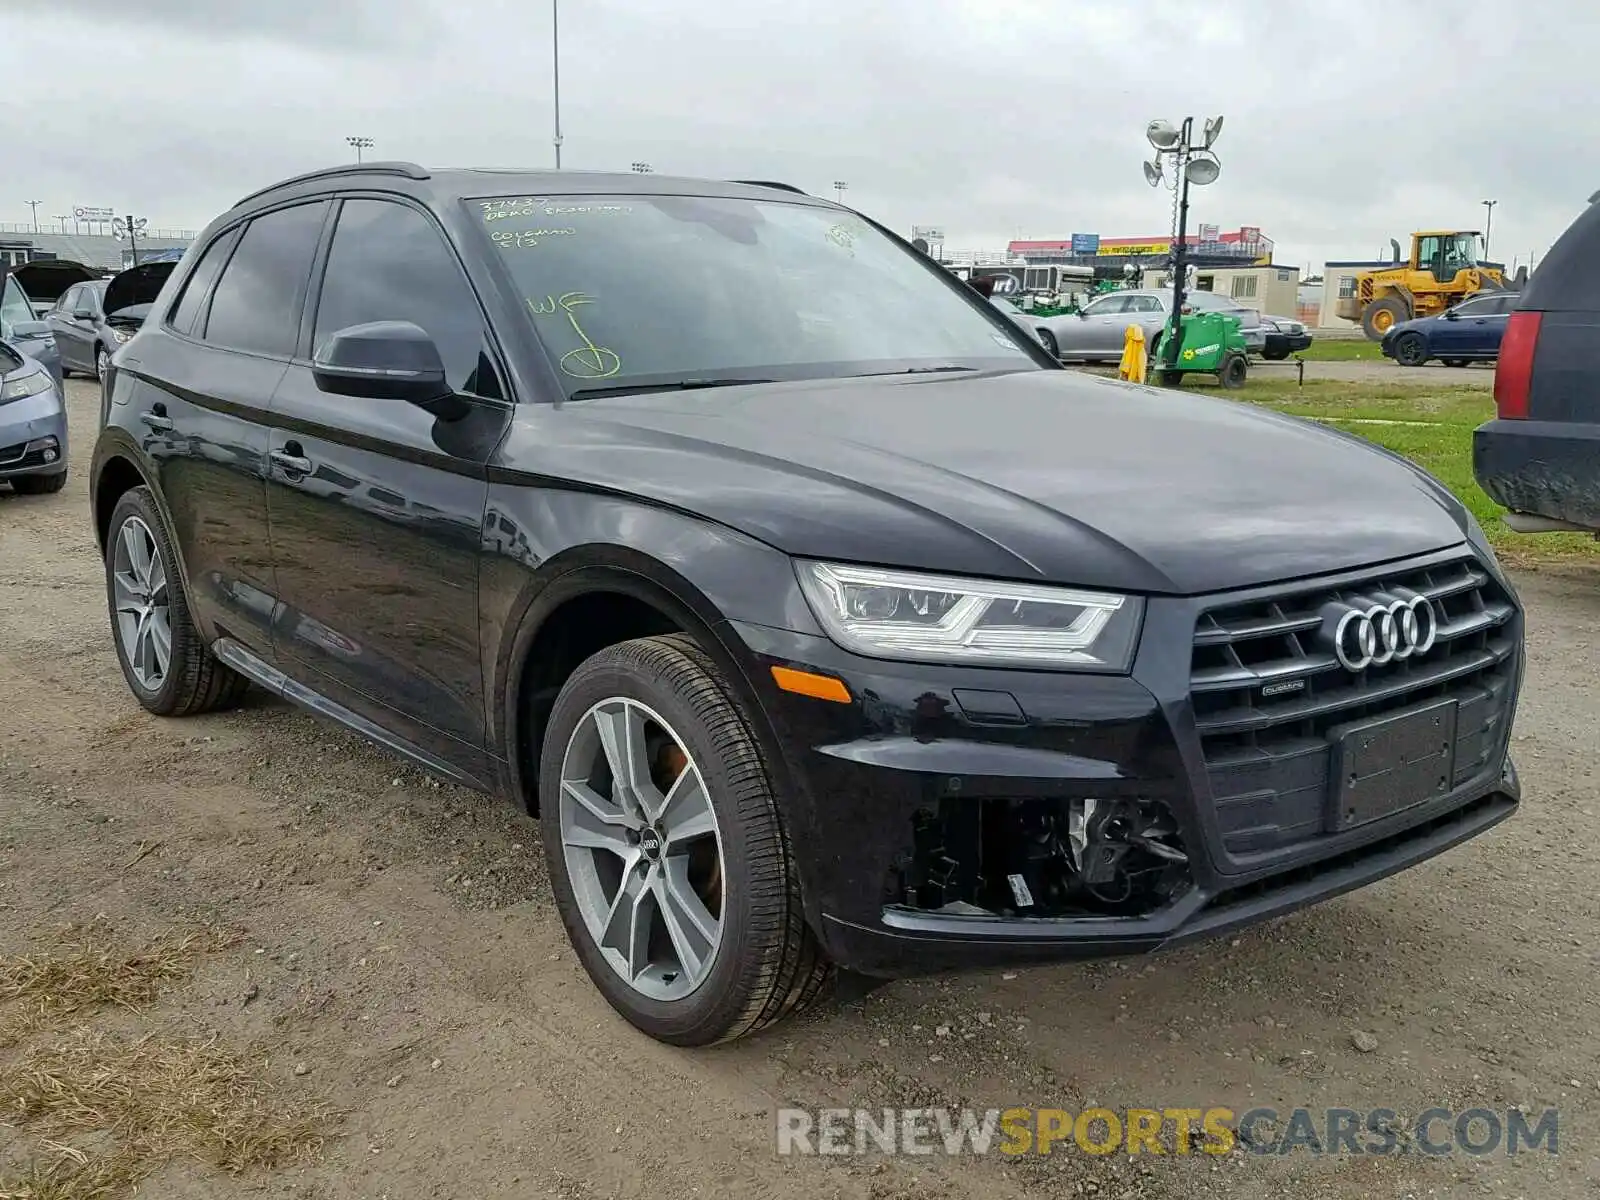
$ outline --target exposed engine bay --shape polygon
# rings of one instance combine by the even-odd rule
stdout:
[[[1144,915],[1165,905],[1187,888],[1191,880],[1188,857],[1170,813],[1158,802],[1131,799],[1057,798],[945,798],[936,810],[921,809],[915,818],[913,850],[890,880],[890,903],[941,914],[1047,918]]]

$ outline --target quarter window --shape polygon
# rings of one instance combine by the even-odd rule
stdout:
[[[203,333],[206,341],[230,348],[280,356],[292,356],[297,346],[304,296],[325,216],[326,201],[276,210],[250,221],[216,286]]]
[[[319,349],[332,334],[351,326],[381,321],[410,321],[428,333],[439,349],[450,385],[458,392],[500,398],[501,393],[485,351],[484,327],[477,301],[459,265],[434,224],[415,208],[386,201],[356,199],[343,202],[325,269],[316,317],[313,347]]]
[[[175,331],[186,335],[194,328],[196,317],[210,287],[220,273],[227,259],[227,252],[233,241],[232,232],[215,239],[206,248],[184,284],[183,289],[171,312],[169,323]]]

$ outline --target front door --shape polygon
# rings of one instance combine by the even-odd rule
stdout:
[[[85,301],[88,285],[78,284],[68,289],[59,299],[55,307],[47,313],[46,320],[52,330],[64,368],[71,370],[89,370],[92,362],[87,356],[87,347],[93,333],[92,321],[81,319],[75,315],[81,310],[88,311]]]
[[[470,775],[484,770],[485,702],[479,652],[478,572],[487,494],[487,462],[510,420],[510,406],[489,350],[482,311],[456,257],[430,215],[397,201],[361,198],[342,201],[323,274],[308,346],[312,351],[338,330],[374,321],[411,321],[429,333],[438,345],[452,385],[468,402],[466,415],[448,422],[404,401],[355,398],[320,391],[306,357],[292,364],[274,398],[268,507],[278,592],[286,608],[276,634],[280,661],[307,686]]]

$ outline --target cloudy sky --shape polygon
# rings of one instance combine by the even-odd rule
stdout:
[[[1312,267],[1329,258],[1365,257],[1419,226],[1482,227],[1484,198],[1495,198],[1492,256],[1509,260],[1545,250],[1600,184],[1600,118],[1592,83],[1600,23],[1570,21],[1580,6],[1558,0],[1461,0],[1444,7],[1415,0],[1176,0],[802,0],[560,0],[564,166],[618,170],[641,158],[661,172],[784,179],[828,195],[834,179],[849,181],[848,202],[893,226],[943,224],[951,247],[997,247],[1013,236],[1134,236],[1166,232],[1171,198],[1144,185],[1139,166],[1149,119],[1225,113],[1220,182],[1196,192],[1195,221],[1257,226],[1278,243],[1278,261]],[[0,221],[26,221],[34,198],[43,217],[83,203],[136,211],[158,226],[197,227],[245,193],[279,177],[349,158],[346,135],[374,137],[378,155],[438,165],[551,165],[551,0],[46,0],[0,14],[7,166],[0,188]]]

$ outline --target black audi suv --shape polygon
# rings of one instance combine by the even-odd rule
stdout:
[[[865,216],[781,185],[567,172],[434,171],[379,162],[297,177],[244,198],[197,239],[109,370],[91,488],[117,650],[130,689],[150,712],[177,717],[229,704],[253,683],[338,721],[444,777],[509,797],[538,815],[556,902],[578,955],[612,1006],[655,1038],[692,1046],[750,1033],[808,1004],[838,967],[875,977],[1143,951],[1236,928],[1363,885],[1479,834],[1514,812],[1520,791],[1506,750],[1522,672],[1520,605],[1472,517],[1422,470],[1356,439],[1248,406],[1067,372],[972,290]]]

